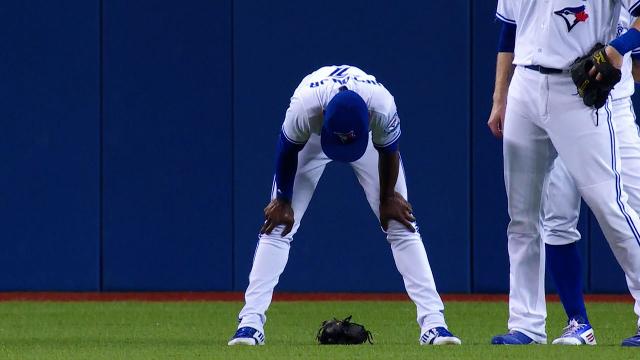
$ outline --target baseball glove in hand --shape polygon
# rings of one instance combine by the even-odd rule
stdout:
[[[337,320],[336,318],[323,322],[317,334],[317,339],[320,344],[361,344],[367,341],[372,344],[372,337],[371,332],[365,329],[362,325],[351,322],[352,316],[349,316],[343,320]]]
[[[577,59],[571,66],[571,73],[572,79],[577,87],[578,93],[583,99],[585,105],[599,109],[605,104],[610,92],[613,88],[621,79],[621,71],[613,66],[610,62],[605,52],[605,45],[598,43],[584,56]],[[595,65],[596,73],[600,74],[602,78],[598,80],[594,76],[590,76],[589,72]]]

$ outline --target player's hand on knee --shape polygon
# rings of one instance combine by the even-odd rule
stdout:
[[[505,102],[494,102],[491,113],[487,124],[491,131],[493,135],[497,138],[502,138],[503,134],[504,123],[506,106]]]
[[[280,199],[273,199],[264,210],[265,217],[265,221],[260,230],[260,234],[270,234],[278,225],[285,225],[284,229],[280,236],[284,236],[291,232],[294,222],[294,213],[292,208],[290,202]]]
[[[415,232],[415,229],[411,222],[415,222],[415,218],[412,213],[412,207],[397,191],[393,196],[382,199],[381,200],[379,211],[380,211],[380,222],[384,231],[387,231],[390,220],[395,220],[401,223],[412,232]]]

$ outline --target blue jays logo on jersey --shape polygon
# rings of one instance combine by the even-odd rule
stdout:
[[[338,137],[343,144],[347,144],[352,142],[355,140],[356,136],[355,131],[351,130],[353,131],[351,131],[347,133],[334,132],[335,135],[338,136]]]
[[[384,133],[390,134],[394,132],[396,130],[400,123],[397,112],[396,112],[393,117],[392,120],[384,131],[386,132]]]
[[[628,29],[620,23],[617,24],[616,37],[622,36],[621,35],[625,32],[628,30]]]
[[[585,10],[585,5],[575,7],[566,7],[553,13],[561,17],[566,22],[567,27],[569,33],[577,24],[581,22],[585,22],[589,17]]]

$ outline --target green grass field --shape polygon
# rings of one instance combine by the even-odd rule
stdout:
[[[422,347],[418,345],[419,330],[415,320],[415,308],[410,302],[277,302],[272,305],[266,329],[266,345],[261,347],[227,347],[226,342],[235,330],[237,313],[241,307],[241,303],[229,302],[64,302],[2,302],[0,306],[0,359],[273,359],[487,359],[640,359],[640,349],[621,348],[619,342],[634,333],[636,323],[631,304],[609,303],[589,303],[588,307],[599,345],[591,348],[543,345],[508,347],[488,345],[492,335],[506,331],[507,307],[505,303],[476,302],[449,302],[445,311],[450,329],[462,339],[463,345],[459,347]],[[322,320],[335,316],[342,317],[350,314],[373,331],[375,345],[341,346],[320,346],[315,344],[315,334]],[[548,330],[550,339],[559,334],[563,325],[562,309],[558,303],[550,303],[549,308]]]

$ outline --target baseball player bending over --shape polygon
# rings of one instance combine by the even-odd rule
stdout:
[[[276,169],[271,201],[265,209],[265,221],[262,227],[245,297],[245,305],[239,315],[239,327],[228,345],[264,345],[264,325],[274,289],[287,263],[290,245],[326,165],[333,160],[350,163],[365,192],[367,200],[386,234],[397,267],[403,278],[407,292],[417,307],[417,320],[421,330],[419,341],[421,345],[461,344],[460,340],[448,331],[443,314],[444,306],[437,292],[428,260],[407,196],[405,177],[399,154],[400,123],[393,96],[372,76],[355,67],[345,65],[323,67],[304,78],[293,95],[282,126],[277,154]]]
[[[575,59],[589,53],[596,43],[606,44],[615,37],[621,6],[626,7],[633,17],[640,14],[640,0],[589,1],[567,0],[531,1],[525,0],[498,0],[497,16],[504,24],[498,56],[494,105],[488,125],[496,136],[503,137],[504,172],[510,220],[507,232],[510,267],[509,333],[492,338],[492,344],[521,344],[546,343],[544,287],[544,251],[540,221],[544,184],[557,156],[561,159],[580,194],[594,213],[619,263],[625,272],[630,290],[636,301],[636,312],[640,312],[640,222],[637,212],[629,205],[620,177],[620,155],[611,114],[612,101],[603,98],[587,96],[584,91],[598,82],[606,83],[622,67],[623,55],[640,46],[640,23],[636,20],[629,31],[612,42],[601,52],[596,52],[592,60],[601,69],[607,65],[614,69],[606,74],[594,68],[589,68],[589,82],[577,89],[568,70]],[[623,341],[623,345],[640,346],[640,329],[638,334]],[[511,62],[516,67],[509,85],[512,69]]]

